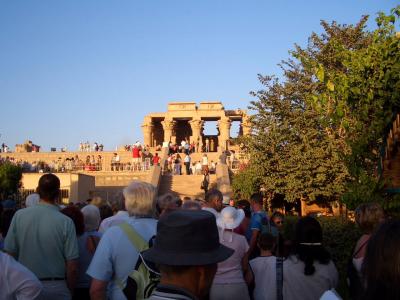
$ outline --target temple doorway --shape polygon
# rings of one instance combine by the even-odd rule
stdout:
[[[176,134],[176,142],[179,146],[183,140],[190,141],[190,137],[192,136],[192,130],[190,125],[188,121],[190,121],[187,119],[184,119],[180,120],[176,120],[176,130],[175,128]]]

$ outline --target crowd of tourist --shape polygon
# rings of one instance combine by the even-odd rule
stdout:
[[[6,153],[10,152],[10,148],[4,143],[1,144],[0,152]]]
[[[285,218],[279,211],[270,216],[263,208],[262,194],[255,194],[248,200],[241,200],[231,205],[223,205],[223,194],[215,189],[208,191],[204,200],[186,198],[182,200],[173,194],[156,197],[156,189],[150,184],[134,180],[108,203],[99,197],[61,207],[57,203],[60,191],[60,182],[57,176],[47,173],[40,178],[36,194],[28,195],[25,204],[26,208],[18,209],[12,200],[2,201],[0,208],[0,247],[4,252],[0,252],[0,299],[165,299],[208,299],[212,300],[279,299],[340,299],[334,289],[338,283],[338,273],[329,253],[324,246],[323,232],[318,220],[312,217],[298,218],[294,240],[286,240],[282,230]],[[364,233],[356,244],[351,262],[360,283],[357,287],[353,278],[351,284],[353,299],[399,299],[400,291],[398,285],[400,258],[400,221],[386,221],[382,208],[373,202],[361,205],[355,212],[356,221]]]
[[[80,142],[79,147],[79,151],[82,152],[96,152],[100,151],[100,152],[104,150],[104,145],[99,143],[95,142],[91,145],[89,142],[89,141],[85,142]]]

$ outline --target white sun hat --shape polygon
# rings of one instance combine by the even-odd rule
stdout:
[[[244,219],[245,215],[244,211],[241,209],[237,209],[233,207],[229,206],[226,206],[221,212],[217,219],[217,226],[222,229],[234,229],[239,226],[243,219]]]

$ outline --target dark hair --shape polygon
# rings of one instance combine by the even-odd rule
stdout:
[[[284,219],[284,215],[280,212],[277,211],[273,212],[273,213],[271,217],[271,219],[273,218],[277,218]]]
[[[52,201],[57,200],[60,194],[60,181],[58,177],[56,175],[52,174],[46,174],[40,177],[38,185],[37,190],[37,191],[40,196],[40,198],[45,200]]]
[[[83,234],[85,230],[84,222],[84,218],[83,214],[79,208],[75,206],[68,206],[60,211],[62,213],[70,218],[71,218],[74,223],[76,232],[76,235],[79,236]]]
[[[305,267],[304,272],[305,275],[311,275],[315,273],[315,268],[313,264],[315,260],[322,264],[328,264],[330,261],[330,255],[322,245],[322,238],[323,240],[322,230],[321,226],[317,220],[311,217],[303,217],[297,222],[295,232],[295,244],[294,253],[299,259],[305,263]]]
[[[364,234],[371,234],[379,225],[383,221],[385,217],[385,213],[382,207],[377,203],[372,202],[370,203],[364,203],[358,206],[355,210],[355,218],[356,222]]]
[[[400,279],[400,274],[399,270],[400,262],[400,221],[388,221],[380,226],[377,231],[373,234],[368,243],[363,265],[362,272],[364,276],[366,287],[365,294],[363,298],[367,300],[378,299],[400,299],[400,289],[399,285]]]
[[[263,195],[260,193],[255,193],[251,195],[250,200],[252,202],[257,203],[262,205],[263,203]]]
[[[0,231],[4,239],[6,237],[9,228],[13,217],[16,211],[16,209],[6,209],[1,213],[0,224]]]
[[[223,200],[223,196],[221,192],[217,189],[211,189],[206,193],[205,198],[205,202],[209,203],[213,201],[214,199]]]
[[[260,249],[265,250],[272,250],[274,247],[276,243],[276,239],[272,234],[268,233],[262,233],[258,238],[258,245]]]
[[[108,205],[102,205],[99,207],[100,215],[101,220],[105,220],[103,219],[113,216],[113,212],[111,207]]]
[[[246,218],[251,218],[251,210],[249,201],[245,200],[240,200],[236,202],[236,207],[243,210]]]

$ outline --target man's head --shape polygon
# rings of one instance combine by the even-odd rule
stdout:
[[[222,210],[223,206],[223,196],[221,192],[217,189],[211,189],[206,193],[205,198],[205,206],[208,207],[214,208],[217,212],[220,212]]]
[[[219,243],[219,235],[214,216],[209,212],[201,210],[178,210],[166,215],[159,220],[157,227],[157,236],[153,247],[143,252],[143,256],[147,260],[160,265],[161,275],[161,283],[178,286],[186,289],[191,292],[199,298],[206,295],[210,288],[217,269],[217,263],[223,261],[233,254],[233,250]]]
[[[153,185],[137,180],[133,180],[128,186],[124,188],[123,193],[125,200],[125,207],[128,212],[130,216],[153,216],[155,207],[155,202],[156,190]]]
[[[46,201],[49,202],[54,202],[59,199],[60,191],[60,181],[58,177],[56,175],[52,174],[46,174],[40,177],[38,185],[37,190],[37,191],[41,199]]]
[[[251,195],[250,199],[250,203],[252,210],[258,212],[256,211],[262,210],[263,202],[263,197],[261,193],[255,193]]]
[[[268,251],[272,251],[274,249],[276,242],[276,240],[272,234],[268,233],[262,233],[258,238],[258,243],[257,243],[260,250]]]

